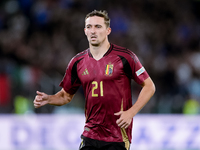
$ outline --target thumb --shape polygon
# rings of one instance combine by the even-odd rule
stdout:
[[[41,96],[45,95],[44,94],[43,92],[37,91],[36,92],[37,94]]]
[[[117,116],[122,114],[122,111],[120,111],[116,113],[113,114]]]
[[[37,96],[40,96],[42,100],[48,99],[48,95],[46,93],[38,91],[35,92],[39,95]]]
[[[45,95],[45,93],[43,92],[37,91],[36,93],[40,96],[44,97]]]

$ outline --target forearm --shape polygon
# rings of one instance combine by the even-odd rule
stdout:
[[[72,99],[74,95],[72,95],[68,93],[65,92],[63,88],[62,90],[58,92],[54,95],[49,95],[48,100],[48,104],[52,105],[61,106],[66,104],[70,102]]]
[[[132,117],[134,117],[147,103],[154,94],[155,92],[155,86],[151,79],[148,79],[148,81],[144,87],[142,89],[139,95],[137,100],[133,106],[129,109],[131,113]]]

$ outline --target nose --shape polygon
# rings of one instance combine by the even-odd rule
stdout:
[[[90,30],[92,34],[96,33],[96,29],[93,27],[92,26],[91,30]]]

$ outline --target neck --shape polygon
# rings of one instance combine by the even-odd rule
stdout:
[[[90,48],[90,51],[94,59],[98,60],[101,59],[108,50],[110,46],[110,44],[107,40],[106,42],[104,42],[97,46],[92,46],[90,43],[90,47],[89,45]]]

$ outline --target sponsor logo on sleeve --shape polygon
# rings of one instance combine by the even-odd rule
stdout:
[[[145,73],[145,68],[143,67],[141,68],[137,71],[136,72],[137,77],[138,76],[142,74],[144,71]]]

